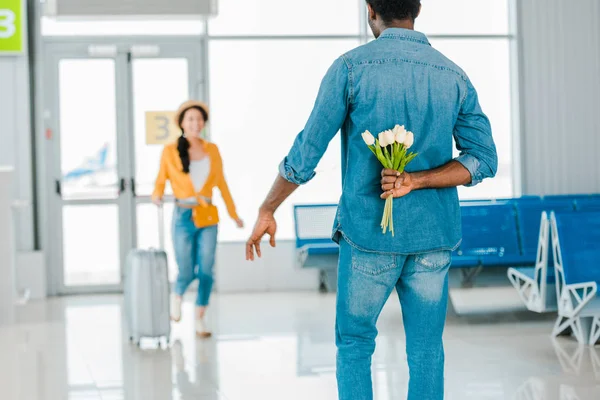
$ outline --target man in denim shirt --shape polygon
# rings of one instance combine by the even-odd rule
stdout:
[[[399,294],[407,343],[406,350],[410,374],[408,400],[439,400],[444,396],[444,354],[442,338],[447,306],[447,278],[452,252],[461,240],[461,224],[457,185],[472,186],[496,174],[497,156],[488,119],[480,108],[476,91],[464,72],[432,47],[424,34],[414,31],[414,21],[420,12],[420,0],[367,0],[370,26],[377,40],[352,50],[335,61],[324,78],[313,110],[304,130],[298,135],[292,148],[280,166],[280,174],[260,210],[258,220],[246,249],[246,259],[254,259],[254,250],[260,256],[260,242],[265,233],[271,235],[271,246],[275,245],[275,210],[299,186],[310,180],[331,139],[341,128],[343,189],[332,237],[340,246],[336,330],[338,392],[341,400],[372,400],[371,358],[375,349],[376,321],[394,287]],[[397,124],[404,125],[416,135],[413,150],[419,154],[402,175],[390,170],[381,171],[381,165],[364,143],[360,134],[366,130],[377,132],[392,128]],[[389,196],[393,196],[395,236],[382,234],[380,224],[384,201]],[[453,136],[461,155],[453,160]]]

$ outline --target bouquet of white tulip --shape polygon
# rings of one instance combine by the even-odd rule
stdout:
[[[368,130],[362,134],[362,138],[370,149],[385,168],[392,169],[397,171],[403,173],[406,167],[417,155],[417,153],[408,153],[408,149],[414,144],[414,134],[406,130],[404,126],[397,125],[391,130],[387,130],[379,133],[377,140]],[[386,200],[383,216],[381,222],[382,232],[385,234],[389,228],[394,237],[393,212],[393,196],[389,196]]]

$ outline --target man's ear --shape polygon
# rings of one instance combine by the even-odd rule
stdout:
[[[367,3],[368,11],[368,16],[370,20],[375,20],[376,18],[376,14],[374,10],[371,5]]]

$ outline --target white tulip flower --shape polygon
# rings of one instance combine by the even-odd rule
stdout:
[[[375,144],[375,138],[368,130],[363,133],[362,132],[362,137],[365,143],[369,146],[371,146]]]
[[[385,146],[387,146],[393,144],[395,140],[395,138],[394,134],[392,130],[387,130],[383,132],[382,131],[383,136],[385,139]]]
[[[384,133],[386,132],[382,132],[378,135],[379,144],[381,147],[385,147],[389,144],[387,144],[387,140]]]
[[[411,147],[414,143],[414,135],[411,131],[407,132],[406,139],[405,138],[404,144],[407,149]]]
[[[405,129],[404,125],[400,126],[401,125],[396,125],[393,130],[395,137],[395,141],[398,143],[402,144],[405,142],[407,134],[407,130]]]

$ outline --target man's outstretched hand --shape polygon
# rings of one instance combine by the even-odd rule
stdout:
[[[275,237],[277,226],[273,213],[271,212],[261,210],[251,236],[246,243],[246,260],[254,261],[254,252],[256,249],[256,254],[261,258],[261,249],[260,244],[263,237],[267,233],[270,237],[270,245],[274,248],[276,244]]]
[[[254,261],[254,252],[256,249],[256,254],[261,258],[261,249],[260,244],[262,239],[265,234],[269,234],[271,247],[275,247],[275,236],[277,228],[276,222],[274,218],[274,213],[287,197],[293,193],[297,189],[299,185],[288,181],[281,176],[278,175],[267,197],[259,210],[259,215],[251,236],[246,244],[246,260]]]

